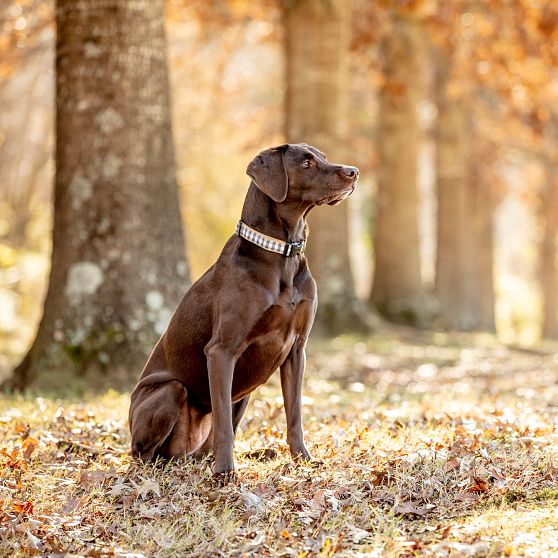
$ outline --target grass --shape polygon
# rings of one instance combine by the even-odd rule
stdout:
[[[293,556],[404,557],[558,556],[558,435],[558,361],[552,352],[517,351],[497,344],[489,338],[456,338],[425,336],[419,341],[402,335],[372,341],[344,338],[317,344],[310,351],[304,401],[306,439],[317,464],[293,465],[285,443],[285,422],[277,377],[256,392],[236,440],[238,481],[220,489],[212,480],[210,461],[139,465],[127,455],[129,436],[126,423],[128,394],[108,393],[83,399],[56,400],[30,396],[0,396],[0,556],[55,555],[145,557]],[[244,452],[258,448],[274,448],[278,457],[267,461],[250,460]]]

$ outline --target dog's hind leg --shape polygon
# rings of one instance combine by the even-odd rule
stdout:
[[[151,383],[144,385],[138,384],[134,393],[134,404],[130,414],[130,425],[132,437],[132,454],[145,461],[152,460],[159,456],[167,458],[179,456],[185,451],[176,445],[169,447],[167,440],[177,426],[182,430],[188,427],[187,418],[187,393],[182,383],[174,380],[163,383]]]

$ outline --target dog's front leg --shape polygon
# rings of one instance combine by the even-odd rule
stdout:
[[[226,473],[234,470],[233,454],[234,434],[232,415],[232,404],[231,393],[235,359],[231,352],[217,345],[206,347],[206,351],[213,421],[213,452],[215,461],[214,466],[214,474]]]
[[[310,455],[305,446],[303,437],[301,400],[302,398],[302,383],[304,372],[306,359],[305,352],[305,341],[301,340],[297,340],[293,346],[287,358],[280,369],[282,390],[283,394],[286,415],[287,427],[287,440],[293,458],[297,459],[310,460]]]

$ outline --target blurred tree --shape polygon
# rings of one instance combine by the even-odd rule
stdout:
[[[56,166],[52,266],[42,321],[32,347],[7,384],[11,388],[35,387],[56,388],[79,384],[95,388],[128,386],[136,379],[156,338],[160,335],[189,281],[177,194],[169,105],[163,0],[138,0],[134,2],[83,0],[58,0],[56,7],[57,38],[56,53]]]
[[[443,306],[441,325],[460,328],[449,314],[463,291],[466,328],[490,328],[494,318],[492,278],[492,219],[500,197],[521,204],[524,218],[541,202],[529,169],[541,156],[554,157],[557,143],[541,132],[556,101],[558,54],[558,2],[526,0],[453,0],[352,1],[350,63],[341,58],[342,78],[335,80],[341,50],[330,52],[337,21],[336,2],[323,0],[317,3],[335,16],[319,23],[327,36],[315,49],[304,42],[317,43],[313,20],[302,1],[244,0],[166,0],[174,97],[175,143],[188,231],[198,236],[188,255],[194,275],[201,274],[214,259],[233,229],[245,193],[245,161],[261,148],[283,141],[281,47],[280,14],[292,9],[304,19],[296,23],[302,56],[296,52],[298,99],[307,95],[313,99],[294,117],[290,127],[335,121],[341,109],[326,111],[322,99],[343,98],[349,90],[350,116],[338,139],[327,131],[311,140],[325,148],[332,159],[352,161],[363,170],[363,186],[376,178],[378,141],[385,81],[382,39],[393,35],[391,24],[395,16],[417,20],[440,49],[441,58],[424,60],[427,77],[439,63],[451,65],[447,81],[447,102],[455,101],[454,109],[467,111],[458,118],[440,96],[440,133],[439,156],[446,178],[440,180],[440,227],[448,227],[451,236],[439,239],[438,291],[451,286],[448,275],[457,285]],[[52,141],[44,135],[54,117],[50,67],[54,52],[54,0],[7,0],[0,4],[0,169],[0,373],[9,365],[6,355],[20,354],[35,320],[35,306],[41,292],[48,233]],[[499,214],[497,243],[501,308],[518,308],[517,299],[532,290],[533,252],[519,245],[507,213]],[[344,289],[348,269],[342,256],[339,277],[327,259],[342,253],[348,241],[334,224],[335,239],[320,243],[319,221],[346,220],[345,208],[339,207],[340,217],[328,209],[313,211],[310,251],[315,275],[332,267],[332,285]],[[431,262],[429,198],[425,196],[422,210],[424,270],[427,278]],[[368,282],[369,258],[362,258],[353,275],[361,289]],[[358,218],[353,224],[359,254],[366,254],[369,243]],[[521,277],[524,291],[508,290],[509,277]],[[372,203],[358,209],[352,198],[351,216],[371,210]],[[19,321],[8,324],[8,298]],[[318,73],[313,72],[321,50],[325,53]],[[321,286],[321,311],[325,311],[326,288]],[[456,241],[459,223],[464,237],[475,242]],[[456,58],[456,48],[467,48],[467,55]],[[451,143],[457,138],[464,140],[459,150]],[[424,175],[429,180],[429,155]],[[318,75],[322,83],[308,86]],[[10,349],[4,347],[7,331]]]
[[[478,132],[473,137],[472,158],[469,162],[470,170],[470,179],[468,183],[468,194],[470,202],[469,214],[471,231],[470,236],[471,251],[467,278],[470,282],[471,302],[475,319],[475,328],[482,331],[495,332],[496,327],[495,320],[494,265],[494,213],[496,206],[494,187],[496,183],[496,178],[491,170],[492,162],[497,160],[497,153],[490,141],[484,141]]]
[[[393,29],[384,38],[381,47],[384,81],[380,91],[378,134],[380,165],[374,225],[374,274],[370,301],[380,313],[392,320],[405,323],[418,324],[424,322],[423,309],[424,299],[420,263],[420,245],[418,220],[419,200],[417,181],[418,167],[418,152],[421,139],[418,120],[418,103],[424,91],[425,57],[421,30],[418,21],[410,14],[400,13],[393,16]]]
[[[178,173],[183,199],[183,211],[187,239],[196,234],[196,242],[188,245],[188,260],[192,277],[197,278],[211,266],[234,229],[240,215],[249,180],[245,173],[247,162],[261,149],[284,142],[282,99],[283,94],[282,53],[280,46],[281,13],[277,1],[259,0],[247,3],[230,0],[207,2],[203,0],[171,0],[167,5],[167,29],[169,48],[169,61],[173,102],[174,140],[177,157]],[[203,183],[203,195],[199,194]]]
[[[541,193],[541,203],[542,237],[540,243],[539,267],[540,285],[543,305],[542,320],[542,337],[546,339],[558,339],[558,276],[557,263],[558,251],[557,246],[558,224],[558,165],[546,157],[545,164],[545,181]]]
[[[41,0],[27,2],[6,0],[0,7],[0,56],[0,160],[2,196],[0,200],[0,215],[8,220],[9,228],[0,234],[11,247],[21,251],[29,246],[29,226],[37,207],[44,207],[48,197],[41,185],[50,178],[52,159],[54,113],[52,104],[53,56],[51,47],[53,34],[53,11],[49,1]],[[42,246],[44,235],[36,243]]]
[[[473,99],[474,83],[471,76],[467,71],[471,55],[469,43],[464,40],[450,53],[438,53],[435,90],[438,113],[436,134],[437,150],[436,160],[437,226],[437,247],[435,291],[440,305],[440,313],[443,325],[451,329],[468,331],[480,329],[494,331],[494,299],[492,269],[493,251],[492,219],[494,206],[490,185],[486,181],[488,166],[485,161],[487,145],[477,136],[473,120]],[[477,140],[482,142],[482,148],[474,147]]]
[[[471,283],[466,280],[469,272],[471,243],[470,242],[471,229],[468,209],[471,200],[468,195],[470,146],[469,141],[471,131],[471,84],[464,81],[458,84],[455,79],[451,79],[452,66],[449,62],[449,56],[441,55],[438,59],[436,78],[436,98],[438,113],[436,135],[437,148],[436,157],[437,235],[437,248],[435,289],[440,305],[440,312],[445,326],[456,330],[472,330],[475,326],[475,320],[472,299],[474,293],[470,292]]]
[[[330,160],[351,164],[350,153],[346,148],[348,119],[347,108],[350,79],[348,68],[348,52],[350,35],[351,7],[350,0],[284,0],[286,64],[286,139],[292,143],[304,142],[314,145],[326,153]],[[365,312],[355,293],[349,255],[348,203],[332,207],[314,209],[309,217],[310,235],[307,252],[311,270],[318,284],[319,305],[316,326],[323,333],[328,334],[367,328]]]

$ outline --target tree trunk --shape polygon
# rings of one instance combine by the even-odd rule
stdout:
[[[461,331],[483,330],[494,331],[493,248],[493,203],[490,186],[485,179],[487,168],[482,156],[483,149],[473,150],[475,134],[472,122],[471,88],[461,79],[459,83],[451,75],[451,70],[447,60],[440,63],[436,86],[438,110],[437,129],[437,250],[435,291],[440,305],[440,316],[443,327]]]
[[[56,13],[57,32],[56,59],[56,166],[52,265],[42,321],[32,347],[7,385],[15,388],[34,387],[53,389],[71,386],[100,388],[129,386],[135,381],[156,339],[162,333],[189,280],[178,201],[171,130],[163,0],[136,0],[132,2],[84,0],[57,0]]]
[[[449,68],[441,67],[437,82],[437,102],[438,106],[436,171],[437,175],[437,249],[435,290],[440,306],[441,318],[445,327],[458,330],[474,330],[475,322],[466,279],[468,273],[469,249],[468,237],[470,233],[467,218],[469,170],[468,163],[469,158],[470,110],[468,90],[453,88],[449,77]]]
[[[344,146],[347,139],[347,117],[349,82],[348,53],[350,34],[351,9],[350,0],[285,0],[284,5],[286,64],[286,137],[290,143],[310,143],[325,152],[330,160],[351,164]],[[319,306],[316,324],[321,333],[330,334],[350,330],[366,329],[367,325],[363,306],[356,298],[349,258],[348,206],[346,202],[334,207],[315,208],[309,216],[310,234],[307,253],[312,273],[318,284]]]
[[[381,51],[384,68],[384,83],[380,93],[379,128],[379,143],[380,165],[374,227],[374,274],[370,301],[386,318],[399,322],[416,324],[423,322],[422,307],[424,300],[420,266],[419,201],[417,180],[420,133],[417,114],[417,106],[421,95],[423,75],[421,68],[421,30],[411,17],[395,16],[393,29],[383,42]]]
[[[547,182],[543,189],[541,200],[541,212],[543,232],[540,247],[540,260],[539,267],[543,314],[542,319],[542,337],[546,339],[558,339],[558,287],[557,252],[558,216],[558,187],[556,180],[558,170],[555,165],[547,165]]]
[[[495,333],[495,303],[493,261],[494,261],[493,250],[494,239],[493,234],[493,220],[495,203],[491,184],[488,179],[490,175],[488,157],[491,152],[490,146],[484,145],[484,149],[478,149],[484,142],[478,137],[475,141],[477,156],[473,157],[471,173],[472,179],[469,183],[472,229],[471,241],[473,245],[471,252],[470,271],[469,276],[472,282],[470,289],[476,324],[476,329]]]

